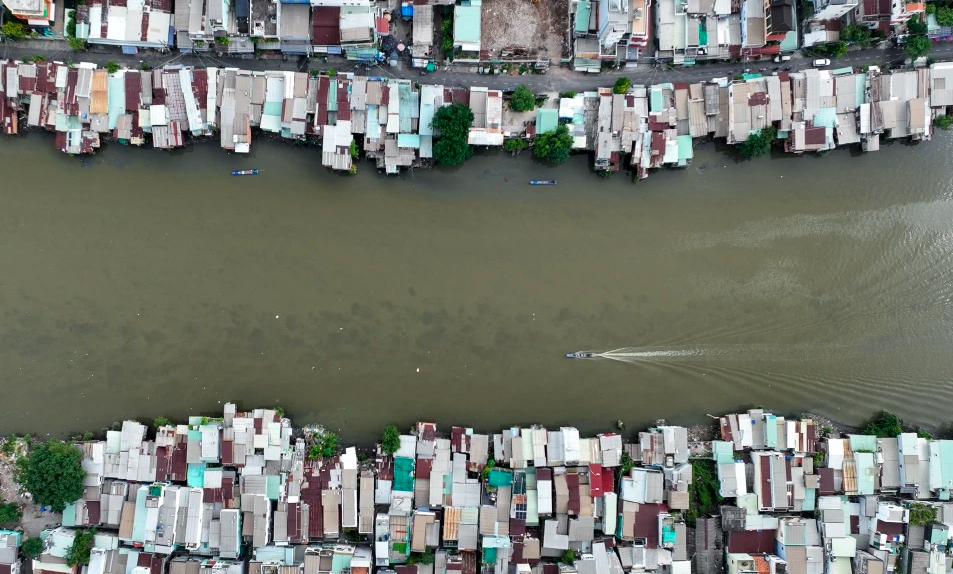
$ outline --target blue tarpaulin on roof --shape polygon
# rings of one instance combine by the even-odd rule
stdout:
[[[128,55],[134,55],[138,54],[138,50],[137,47],[133,46],[122,46],[122,53]]]
[[[237,18],[249,18],[249,0],[237,0],[235,7],[235,14]]]

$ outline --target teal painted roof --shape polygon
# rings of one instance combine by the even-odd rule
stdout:
[[[675,544],[676,540],[676,534],[673,525],[664,525],[662,532],[662,538],[661,542],[667,545],[671,545]]]
[[[699,22],[699,46],[708,46],[708,33],[705,25]]]
[[[7,538],[11,536],[14,538],[14,543],[15,547],[20,547],[22,544],[22,537],[23,535],[22,531],[15,531],[0,529],[0,538]]]
[[[577,9],[575,21],[575,31],[582,33],[588,32],[589,26],[589,22],[591,15],[591,8],[590,3],[586,1],[577,3]]]
[[[187,483],[190,487],[197,488],[204,488],[204,483],[206,464],[204,463],[192,463],[188,464],[187,473]]]
[[[814,117],[814,127],[820,127],[831,128],[835,127],[836,119],[836,108],[820,108]]]
[[[400,492],[413,492],[414,488],[414,479],[413,475],[414,469],[414,460],[409,458],[399,457],[395,457],[395,464],[393,490]]]
[[[766,430],[766,437],[765,442],[767,447],[772,448],[777,448],[778,437],[777,432],[777,421],[775,415],[770,414],[765,416],[766,424],[765,426]]]
[[[497,559],[497,548],[493,547],[488,548],[484,548],[483,557],[483,563],[490,564],[495,563]]]
[[[343,570],[351,568],[350,567],[353,555],[351,554],[335,553],[332,557],[331,574],[340,574]]]
[[[137,490],[134,520],[133,526],[132,537],[133,542],[145,543],[145,532],[146,510],[145,505],[148,492],[148,487],[142,487]]]
[[[816,502],[816,489],[810,488],[812,489],[805,489],[805,497],[802,504],[801,512],[812,512],[815,510]]]
[[[124,74],[117,74],[109,75],[107,86],[109,129],[114,129],[118,124],[119,117],[125,113],[125,83]]]
[[[791,52],[798,49],[798,33],[795,29],[794,31],[787,32],[784,39],[780,43],[780,48],[782,52]],[[795,28],[797,25],[796,21],[794,21]],[[792,5],[792,10],[794,9]]]
[[[407,148],[419,149],[420,145],[420,135],[416,134],[412,134],[400,133],[397,139],[398,147]]]
[[[653,86],[650,91],[650,112],[658,112],[662,111],[663,105],[663,97],[661,89],[657,86]]]
[[[733,443],[725,441],[712,441],[713,458],[717,464],[723,464],[730,463],[734,461]]]
[[[858,107],[865,103],[865,99],[867,75],[866,73],[855,74],[856,87],[855,88],[855,102]]]
[[[513,476],[511,472],[506,471],[494,468],[490,471],[488,479],[488,485],[495,487],[508,486],[512,484]]]
[[[435,112],[434,104],[428,102],[421,105],[418,134],[422,136],[432,136],[433,134],[432,122]]]
[[[680,165],[685,165],[682,163],[693,158],[692,135],[678,135],[676,140],[678,151],[678,159]]]
[[[275,501],[279,500],[280,490],[280,477],[277,475],[268,475],[266,478],[266,494],[269,499]]]
[[[280,116],[282,111],[282,102],[265,102],[263,109],[263,115]]]
[[[831,74],[833,75],[837,75],[850,74],[854,71],[852,67],[845,67],[843,68],[839,68],[831,70]]]
[[[481,40],[481,0],[470,0],[469,5],[465,4],[456,6],[454,10],[454,40],[458,42],[479,43]]]
[[[869,452],[855,452],[854,456],[856,471],[857,494],[862,495],[872,495],[874,492],[874,474],[876,471],[874,459],[874,454]]]
[[[558,125],[558,110],[550,108],[538,108],[536,116],[536,131],[537,135],[550,132],[555,132]]]
[[[77,526],[75,520],[76,506],[73,502],[64,508],[62,520],[62,525],[68,527],[73,527]]]
[[[853,435],[848,435],[851,450],[855,452],[862,451],[877,452],[877,438],[872,435]]]

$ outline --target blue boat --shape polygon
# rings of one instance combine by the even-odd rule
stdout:
[[[576,352],[574,353],[567,353],[566,356],[567,358],[578,359],[583,359],[594,358],[596,355],[592,352]]]
[[[556,185],[556,180],[531,180],[529,185]]]
[[[238,170],[232,171],[232,176],[259,175],[259,169],[250,169],[246,170]]]

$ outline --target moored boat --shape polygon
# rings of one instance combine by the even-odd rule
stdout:
[[[529,185],[556,185],[556,180],[531,180]]]
[[[245,170],[238,170],[232,171],[232,176],[259,175],[259,169],[249,169]]]

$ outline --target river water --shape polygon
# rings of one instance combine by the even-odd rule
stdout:
[[[323,422],[350,440],[369,441],[389,422],[406,426],[418,419],[490,429],[521,423],[574,424],[587,431],[613,428],[617,419],[634,428],[659,418],[684,423],[756,403],[786,413],[812,411],[853,424],[886,407],[913,423],[937,425],[953,419],[953,171],[947,167],[953,141],[946,133],[921,146],[894,144],[868,156],[841,150],[818,157],[785,157],[738,163],[710,144],[699,148],[692,168],[656,173],[636,185],[623,173],[605,181],[588,172],[588,157],[576,157],[555,170],[497,153],[474,157],[464,168],[385,178],[364,163],[357,177],[331,175],[320,166],[318,150],[259,140],[248,158],[228,155],[210,143],[171,154],[112,145],[84,163],[54,150],[49,135],[34,134],[18,139],[0,138],[0,397],[0,432],[63,433],[100,428],[123,418],[215,413],[229,399],[247,407],[282,404],[297,423]],[[637,347],[630,361],[568,361],[566,351]],[[259,177],[232,178],[230,169],[263,168]],[[533,178],[558,178],[557,187],[526,186]]]

